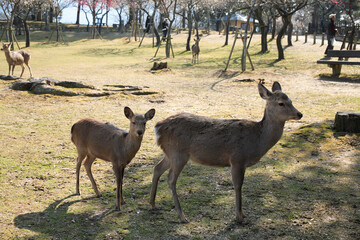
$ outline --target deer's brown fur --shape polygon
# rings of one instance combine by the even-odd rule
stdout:
[[[261,84],[258,85],[259,92],[262,98],[266,100],[266,106],[263,119],[259,122],[239,119],[214,119],[187,113],[183,113],[172,116],[156,124],[155,129],[158,144],[165,154],[163,160],[158,163],[154,170],[150,200],[151,205],[155,208],[155,199],[157,186],[159,178],[165,171],[169,169],[168,181],[173,197],[176,209],[180,219],[183,222],[187,222],[180,205],[176,190],[176,185],[177,179],[183,168],[191,157],[193,161],[203,165],[221,167],[230,166],[232,178],[236,195],[236,220],[241,223],[243,220],[243,216],[241,204],[241,190],[244,178],[246,168],[257,163],[261,158],[280,138],[283,132],[285,121],[293,119],[298,120],[303,116],[299,111],[295,109],[287,95],[281,91],[281,85],[276,81],[273,85],[272,92],[268,90]]]
[[[87,174],[92,184],[92,186],[97,196],[101,196],[91,171],[92,164],[96,158],[99,158],[112,163],[113,168],[116,178],[117,186],[116,209],[120,211],[120,206],[124,201],[122,191],[122,185],[125,168],[135,156],[139,149],[142,141],[145,130],[146,122],[152,119],[155,114],[155,109],[150,109],[146,114],[134,114],[130,108],[126,107],[124,109],[125,116],[130,120],[130,128],[129,132],[118,128],[111,124],[99,121],[95,119],[82,119],[73,125],[71,131],[72,136],[71,139],[75,145],[78,153],[76,169],[76,193],[80,195],[79,182],[80,168],[83,160],[85,159],[84,164]]]

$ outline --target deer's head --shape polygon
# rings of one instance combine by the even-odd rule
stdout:
[[[284,93],[282,91],[280,83],[274,82],[272,87],[272,91],[269,91],[265,86],[260,83],[258,84],[258,88],[260,96],[267,101],[266,108],[266,114],[272,118],[277,120],[281,122],[284,122],[288,120],[298,120],[302,118],[303,114],[296,109],[293,105],[291,99]]]
[[[146,122],[150,120],[154,117],[155,113],[155,109],[151,109],[144,114],[134,114],[132,110],[128,107],[125,107],[124,109],[124,113],[126,117],[130,120],[130,128],[129,133],[137,137],[142,137],[145,131],[146,126]]]

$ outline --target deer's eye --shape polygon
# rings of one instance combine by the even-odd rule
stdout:
[[[282,107],[286,105],[283,103],[279,103],[279,107],[280,106]]]
[[[132,124],[136,125],[136,122],[132,122]]]

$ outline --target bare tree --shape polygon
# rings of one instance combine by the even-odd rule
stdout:
[[[94,40],[96,33],[96,20],[97,16],[103,14],[104,9],[107,9],[109,4],[112,4],[112,1],[104,0],[82,0],[83,4],[83,10],[84,12],[88,12],[91,14],[92,18],[92,25],[93,23],[92,30],[92,37]]]
[[[19,9],[19,7],[22,2],[22,0],[1,0],[0,2],[0,6],[6,18],[7,22],[6,30],[7,34],[8,41],[12,43],[14,41],[13,36],[12,27],[13,29],[13,22],[16,14]],[[14,50],[14,44],[11,45],[11,50]]]
[[[281,60],[285,58],[284,55],[284,51],[281,42],[282,38],[285,34],[286,30],[291,22],[291,19],[294,13],[299,10],[306,6],[307,2],[307,0],[276,0],[274,6],[280,15],[281,16],[283,25],[280,30],[277,37],[276,44],[277,42],[278,56],[278,60]]]

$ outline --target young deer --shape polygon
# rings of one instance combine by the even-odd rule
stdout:
[[[9,71],[8,75],[10,75],[11,65],[12,67],[12,75],[14,75],[14,69],[16,65],[21,65],[22,69],[22,71],[20,77],[21,78],[23,74],[25,67],[24,68],[24,63],[26,64],[30,72],[30,77],[32,77],[32,73],[31,68],[29,64],[30,56],[31,58],[30,53],[24,50],[12,51],[10,51],[10,48],[12,43],[6,44],[7,43],[3,43],[3,47],[1,50],[5,52],[6,59],[8,63],[9,67]]]
[[[130,128],[129,132],[118,128],[112,124],[106,123],[93,119],[82,119],[73,125],[71,131],[71,141],[75,144],[78,153],[76,169],[76,194],[80,194],[79,187],[79,177],[81,164],[85,157],[86,157],[84,164],[86,171],[96,195],[100,197],[101,195],[98,190],[97,186],[92,174],[91,169],[92,164],[96,158],[99,158],[112,163],[113,168],[116,178],[117,186],[116,205],[116,209],[120,211],[120,200],[123,205],[124,201],[122,191],[122,187],[124,171],[125,168],[135,156],[140,147],[145,130],[146,122],[152,119],[155,114],[155,109],[150,109],[146,114],[134,114],[129,107],[125,107],[124,110],[125,115],[130,121]]]
[[[187,222],[187,221],[181,208],[176,189],[177,178],[190,158],[195,162],[204,165],[218,167],[231,167],[231,173],[236,195],[236,220],[241,224],[243,220],[241,192],[246,167],[256,164],[261,158],[280,138],[283,132],[285,121],[293,119],[298,120],[302,118],[302,114],[294,108],[291,101],[286,94],[281,91],[281,87],[279,83],[275,82],[272,87],[272,93],[259,82],[258,89],[261,97],[266,100],[266,106],[263,119],[259,122],[236,119],[214,119],[187,113],[181,113],[170,117],[156,124],[155,129],[157,140],[157,144],[161,147],[165,154],[164,158],[155,167],[152,182],[150,201],[153,208],[155,207],[155,198],[159,177],[169,168],[168,181],[172,194],[176,210],[182,222]]]
[[[198,39],[194,39],[195,43],[196,44],[192,45],[192,63],[194,64],[199,63],[199,58],[200,48],[199,46],[200,38]]]

